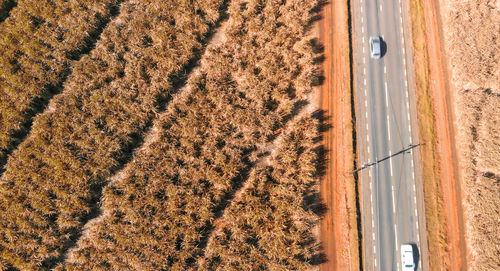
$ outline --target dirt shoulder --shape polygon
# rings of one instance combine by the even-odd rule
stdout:
[[[348,6],[346,1],[332,1],[322,7],[321,18],[316,24],[320,42],[324,47],[324,60],[322,67],[324,78],[318,97],[318,106],[332,127],[323,132],[323,145],[326,149],[325,157],[326,161],[326,170],[321,182],[321,195],[322,201],[328,209],[321,222],[320,235],[323,251],[327,261],[320,266],[320,270],[360,270],[359,244],[357,224],[356,199],[356,183],[354,177],[348,173],[353,170],[354,160],[353,140],[352,136],[353,122],[351,115],[351,91],[350,78]]]
[[[452,109],[453,94],[449,86],[447,66],[445,55],[442,51],[443,45],[439,9],[438,3],[434,0],[411,1],[413,45],[417,90],[417,101],[420,136],[423,143],[422,148],[426,217],[429,240],[430,264],[431,270],[466,270],[467,265],[463,213],[461,201],[461,193],[455,141],[454,115]]]

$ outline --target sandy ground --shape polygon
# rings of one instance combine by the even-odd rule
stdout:
[[[320,237],[323,251],[327,261],[320,266],[320,270],[359,270],[359,258],[356,220],[355,187],[354,177],[348,173],[353,169],[353,154],[350,81],[349,60],[348,23],[347,5],[346,1],[332,1],[324,5],[320,14],[321,18],[316,24],[320,42],[324,47],[324,54],[325,58],[322,67],[324,78],[318,97],[318,106],[328,118],[327,123],[333,126],[323,133],[323,144],[326,149],[326,169],[321,184],[320,192],[322,201],[328,209],[321,222],[320,231]]]
[[[450,88],[446,55],[442,52],[443,48],[442,28],[439,10],[439,6],[436,0],[424,0],[423,5],[425,17],[430,74],[430,80],[429,85],[432,95],[435,118],[435,122],[437,142],[437,152],[439,159],[439,164],[441,184],[443,189],[442,193],[447,221],[447,232],[448,246],[447,255],[442,256],[449,258],[445,261],[450,265],[446,267],[442,267],[442,270],[467,270],[467,251],[466,251],[463,213],[461,201],[461,194],[458,163],[455,145],[456,129],[454,122],[455,116],[452,110],[452,106],[454,99],[453,91]]]

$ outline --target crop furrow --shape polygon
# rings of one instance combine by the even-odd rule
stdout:
[[[52,100],[48,110],[34,119],[31,133],[10,156],[1,180],[0,195],[0,269],[15,268],[22,270],[33,269],[51,269],[64,259],[65,252],[75,243],[85,222],[95,216],[92,212],[100,198],[100,193],[108,178],[130,160],[134,149],[140,144],[146,131],[157,113],[169,99],[177,85],[181,85],[185,74],[203,50],[203,44],[221,13],[221,1],[199,2],[177,0],[144,2],[131,0],[121,5],[119,15],[110,22],[91,51],[73,64],[73,70],[64,83],[62,94],[56,95]],[[89,50],[82,47],[74,56]]]
[[[14,0],[0,0],[0,23],[1,23],[8,17],[11,10],[12,9],[17,5],[17,2]]]

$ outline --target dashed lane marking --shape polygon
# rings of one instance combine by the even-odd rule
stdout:
[[[392,162],[392,158],[389,158],[390,167],[390,172],[392,178],[393,175]],[[389,157],[392,155],[391,151],[389,151]]]
[[[387,82],[385,82],[385,98],[386,106],[388,109],[388,91]]]
[[[395,230],[395,243],[396,251],[398,251],[398,247],[397,234],[397,225],[395,222],[394,226]],[[399,271],[399,268],[398,269]]]
[[[395,203],[394,190],[394,186],[392,186],[392,192],[391,190],[392,196],[392,202],[393,212],[395,215],[396,210],[395,209]]]
[[[387,115],[387,121],[388,127],[387,125],[388,129],[388,140],[390,141],[391,140],[390,133],[390,128],[389,115]]]

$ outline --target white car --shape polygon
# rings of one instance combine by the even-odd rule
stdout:
[[[413,254],[413,249],[412,245],[408,244],[404,244],[402,245],[401,246],[401,255],[402,271],[414,271],[415,269],[415,264]]]
[[[378,59],[381,57],[381,40],[379,36],[371,36],[369,40],[371,58]]]

